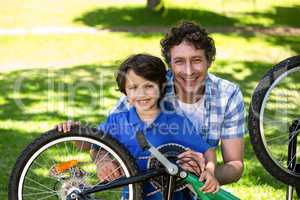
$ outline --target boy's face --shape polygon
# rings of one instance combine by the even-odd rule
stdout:
[[[148,111],[153,109],[157,109],[157,103],[160,95],[159,88],[158,84],[155,83],[147,80],[142,77],[137,75],[133,70],[129,70],[126,75],[126,81],[125,88],[129,103],[129,104],[134,106],[139,112],[144,111]]]
[[[205,79],[209,65],[209,63],[206,58],[205,53],[203,49],[197,49],[191,44],[187,42],[183,41],[183,42],[176,46],[172,47],[170,51],[171,57],[171,66],[173,73],[176,86],[186,95],[198,95],[202,88],[203,88]]]

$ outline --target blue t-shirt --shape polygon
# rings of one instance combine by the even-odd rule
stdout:
[[[115,113],[108,116],[107,120],[98,127],[101,130],[112,135],[117,140],[127,148],[137,163],[139,170],[147,170],[147,163],[148,159],[145,159],[151,154],[147,151],[143,151],[138,144],[135,138],[137,132],[142,131],[148,140],[153,146],[158,147],[164,144],[173,143],[178,144],[198,152],[204,153],[210,146],[202,140],[200,132],[199,134],[189,120],[178,114],[172,109],[161,111],[160,113],[152,123],[147,125],[139,117],[134,106],[125,112]],[[162,199],[160,193],[155,193],[152,195],[146,196],[154,191],[154,187],[148,182],[144,187],[144,193],[145,195],[144,200],[158,200]],[[179,191],[174,193],[174,200],[184,200],[193,199],[192,196],[188,197]]]

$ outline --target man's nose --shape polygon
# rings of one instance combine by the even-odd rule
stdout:
[[[194,70],[193,69],[192,63],[190,62],[186,62],[185,70],[184,71],[186,75],[192,75]]]

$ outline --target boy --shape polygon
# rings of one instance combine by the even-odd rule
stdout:
[[[128,111],[110,114],[105,122],[100,125],[98,129],[110,134],[127,148],[135,159],[140,171],[147,169],[147,160],[142,159],[150,155],[142,150],[135,139],[135,132],[142,131],[150,142],[152,144],[157,147],[164,144],[171,143],[178,144],[197,151],[203,153],[206,159],[205,169],[206,177],[206,182],[209,190],[216,192],[219,188],[219,184],[214,176],[216,157],[214,150],[206,143],[202,139],[200,133],[197,133],[190,121],[182,116],[176,113],[172,105],[162,101],[165,92],[166,76],[166,71],[164,63],[158,58],[154,56],[143,54],[138,54],[129,57],[122,63],[118,71],[116,80],[120,91],[127,96],[128,102],[131,106]],[[99,179],[113,180],[122,174],[116,170],[113,162],[108,159],[97,159],[97,175]],[[161,199],[160,193],[155,193],[154,188],[150,183],[146,183],[144,187],[144,199],[151,200]],[[190,195],[179,191],[174,193],[174,199],[193,199]],[[91,150],[92,156],[95,159],[95,150]],[[63,126],[58,126],[59,131],[63,130]]]

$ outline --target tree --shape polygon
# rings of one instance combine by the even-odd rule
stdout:
[[[147,0],[147,8],[153,11],[163,11],[164,9],[164,5],[163,0]]]

